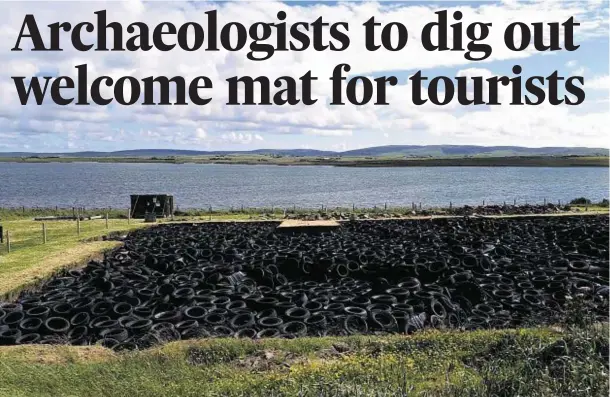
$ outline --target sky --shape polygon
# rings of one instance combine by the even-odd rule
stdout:
[[[607,128],[610,91],[608,1],[519,1],[498,2],[278,2],[274,1],[240,2],[3,2],[0,17],[0,151],[67,152],[88,150],[105,151],[146,148],[167,148],[201,150],[247,150],[263,148],[305,148],[341,151],[371,146],[452,144],[485,145],[610,147]],[[156,51],[121,52],[77,51],[70,45],[70,32],[60,35],[63,52],[30,52],[31,40],[22,38],[22,52],[10,51],[15,45],[26,14],[34,14],[45,43],[49,42],[49,24],[56,22],[95,22],[94,11],[107,10],[108,20],[128,24],[141,20],[152,27],[161,22],[173,22],[178,26],[187,22],[198,22],[206,29],[206,11],[217,9],[220,25],[236,21],[248,26],[255,22],[277,22],[277,11],[286,11],[288,24],[298,21],[312,22],[320,16],[327,22],[349,22],[350,47],[344,51],[277,52],[266,61],[247,60],[248,46],[241,51]],[[132,76],[138,79],[150,76],[183,76],[187,82],[200,75],[212,79],[211,101],[208,105],[168,106],[120,105],[113,103],[107,106],[56,105],[48,97],[40,107],[32,102],[21,106],[12,76],[71,76],[76,80],[76,65],[87,64],[90,81],[99,76]],[[583,76],[586,100],[577,106],[543,104],[538,106],[510,106],[510,89],[501,89],[502,106],[462,106],[455,100],[445,106],[412,104],[409,77],[421,70],[426,77],[445,76],[513,76],[511,68],[518,63],[523,68],[522,77],[547,76],[556,70],[563,77]],[[311,88],[318,103],[310,106],[227,106],[227,78],[235,76],[300,77],[309,70],[318,79]],[[442,9],[463,12],[463,29],[473,21],[492,23],[490,36],[481,42],[492,45],[493,52],[485,61],[468,61],[461,51],[426,51],[419,40],[423,25],[435,19],[434,12]],[[507,50],[502,34],[510,22],[563,22],[572,16],[581,24],[575,30],[576,51],[537,52],[533,47],[521,52]],[[388,105],[331,106],[332,85],[329,78],[335,65],[347,62],[352,68],[348,77],[360,75],[371,78],[394,75],[399,83],[387,90]],[[372,16],[381,23],[399,22],[408,28],[409,39],[404,50],[393,52],[382,49],[372,53],[365,49],[363,23]],[[96,43],[95,33],[86,33],[84,42]],[[102,91],[111,98],[112,88]]]

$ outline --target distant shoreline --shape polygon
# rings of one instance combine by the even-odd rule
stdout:
[[[609,158],[601,156],[533,156],[481,157],[420,158],[348,157],[323,158],[319,157],[261,156],[248,156],[232,155],[234,156],[160,157],[26,157],[21,158],[11,157],[0,157],[0,163],[34,164],[39,163],[73,163],[77,162],[104,163],[149,163],[172,164],[212,164],[243,165],[318,166],[361,167],[462,167],[466,166],[491,167],[609,167]]]

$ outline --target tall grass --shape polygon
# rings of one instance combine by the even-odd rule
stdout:
[[[100,347],[26,346],[0,351],[0,395],[43,396],[71,395],[90,396],[271,396],[436,396],[440,397],[517,396],[551,397],[564,396],[607,396],[608,386],[607,351],[608,347],[607,328],[593,326],[589,328],[567,328],[561,332],[544,328],[519,330],[435,331],[409,336],[363,336],[260,340],[256,341],[223,338],[174,342],[161,347],[137,352],[113,353]]]

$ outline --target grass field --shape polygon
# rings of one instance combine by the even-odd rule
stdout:
[[[11,252],[8,254],[6,243],[0,247],[0,296],[12,295],[21,288],[34,284],[41,279],[49,276],[59,269],[73,265],[85,263],[88,258],[95,257],[105,250],[115,247],[118,243],[111,241],[87,241],[109,233],[124,232],[138,228],[143,227],[144,223],[140,221],[132,221],[128,224],[127,220],[110,219],[107,230],[105,220],[80,221],[81,233],[77,233],[76,221],[56,221],[46,222],[47,236],[47,242],[43,245],[42,228],[42,222],[34,221],[30,219],[16,219],[2,222],[3,228],[10,233],[11,245]]]
[[[157,163],[180,164],[184,163],[213,164],[282,165],[286,166],[295,165],[327,165],[357,167],[364,167],[451,166],[524,166],[561,167],[589,166],[609,167],[609,158],[604,156],[502,156],[492,157],[488,156],[422,157],[389,156],[371,157],[352,157],[348,156],[334,157],[319,157],[305,156],[301,157],[287,156],[257,155],[249,154],[247,155],[204,156],[140,157],[26,157],[22,158],[10,157],[0,157],[0,162],[40,163],[57,162],[67,163],[74,162],[131,163]]]
[[[572,317],[584,322],[574,327],[552,328],[526,328],[517,330],[443,331],[430,331],[409,336],[363,336],[265,340],[211,339],[180,341],[140,352],[117,352],[98,346],[81,347],[40,345],[0,347],[0,396],[266,396],[492,396],[606,396],[608,388],[607,360],[599,354],[608,348],[608,330],[592,326],[576,314]],[[24,217],[23,210],[21,215],[13,214],[11,220],[3,222],[4,227],[14,233],[17,251],[0,255],[0,294],[13,297],[21,288],[29,286],[63,268],[83,263],[119,243],[108,241],[82,242],[111,232],[123,232],[146,226],[141,222],[111,219],[107,230],[104,220],[82,221],[81,236],[76,235],[76,221],[47,221],[48,242],[41,245],[41,223]],[[217,214],[212,220],[247,219],[251,214]]]
[[[98,346],[86,347],[52,346],[20,346],[0,348],[0,395],[5,396],[322,396],[565,396],[605,396],[608,389],[607,366],[597,351],[608,344],[603,331],[579,331],[559,332],[548,329],[524,329],[496,331],[448,332],[430,331],[411,336],[365,336],[262,340],[214,339],[175,342],[145,351],[125,353],[116,353]]]

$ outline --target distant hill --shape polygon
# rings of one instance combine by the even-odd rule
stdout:
[[[255,155],[306,156],[334,156],[379,157],[399,156],[414,157],[453,157],[476,156],[504,157],[509,156],[608,156],[610,150],[602,148],[570,147],[553,147],[531,148],[516,146],[485,146],[463,145],[390,145],[337,152],[308,149],[261,149],[246,151],[204,151],[165,149],[142,149],[107,152],[88,151],[67,153],[0,152],[0,157],[59,157],[84,158],[107,157],[153,157],[186,156]]]
[[[608,156],[609,149],[597,148],[573,147],[551,147],[533,148],[514,146],[485,146],[463,145],[427,145],[423,146],[409,145],[388,145],[347,151],[340,153],[345,156],[371,156],[375,157],[390,156],[429,156],[436,157],[459,156],[492,156],[496,157],[513,156],[554,155],[566,156],[571,155],[601,155]]]

